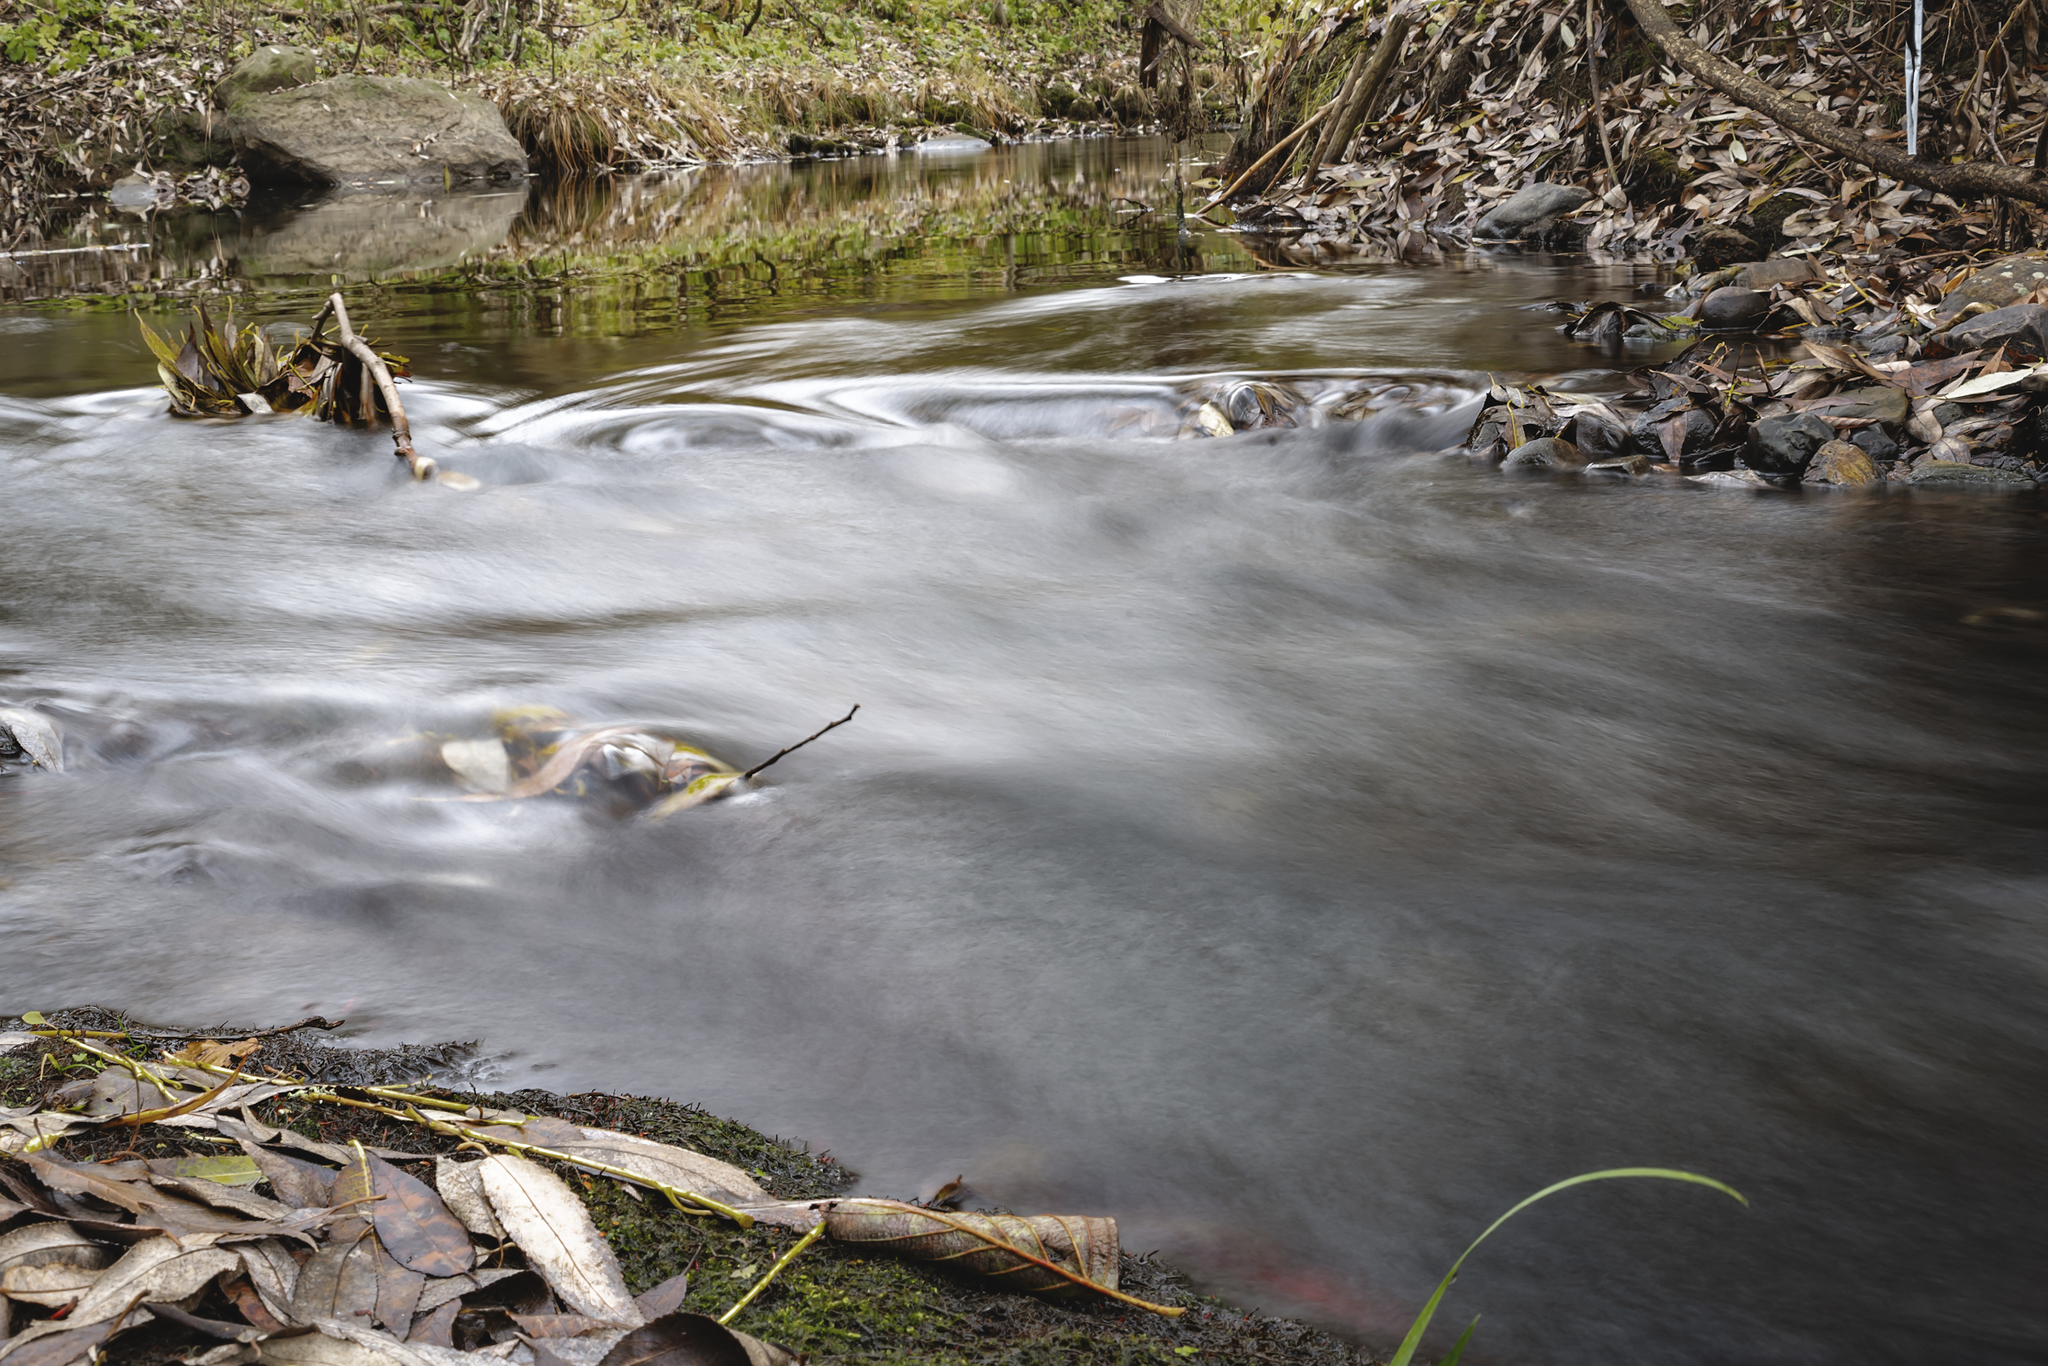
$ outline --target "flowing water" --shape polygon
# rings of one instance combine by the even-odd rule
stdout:
[[[1466,1240],[1522,1194],[1583,1169],[1654,1163],[1722,1177],[1752,1202],[1655,1182],[1575,1190],[1518,1218],[1475,1257],[1445,1307],[1445,1336],[1482,1311],[1475,1358],[1507,1362],[2012,1362],[2048,1360],[2047,1238],[2048,522],[2033,497],[1764,495],[1503,478],[1449,455],[1489,370],[1619,392],[1624,364],[1564,343],[1530,301],[1627,293],[1654,268],[1503,259],[1291,270],[1276,249],[1136,211],[1165,193],[1157,144],[1099,142],[678,176],[570,195],[329,204],[92,231],[136,244],[114,275],[260,284],[243,316],[303,318],[330,275],[349,280],[356,320],[416,364],[409,402],[421,448],[485,483],[473,494],[406,483],[384,436],[287,419],[173,422],[126,313],[50,306],[0,312],[0,456],[6,477],[0,699],[62,718],[72,771],[0,778],[0,1009],[108,1001],[160,1020],[347,1018],[364,1041],[480,1038],[506,1084],[659,1092],[830,1148],[880,1193],[910,1194],[963,1172],[981,1198],[1020,1208],[1117,1213],[1133,1250],[1164,1249],[1218,1290],[1389,1346]],[[423,737],[487,736],[496,708],[543,703],[591,722],[639,721],[751,763],[859,703],[858,719],[774,769],[753,793],[654,824],[597,802],[455,803]],[[1282,379],[1306,401],[1295,428],[1183,437],[1196,402],[1247,376]]]

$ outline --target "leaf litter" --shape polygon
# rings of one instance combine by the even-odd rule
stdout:
[[[213,1052],[210,1039],[137,1029],[116,1014],[91,1008],[0,1023],[0,1118],[34,1120],[66,1085],[61,1069],[117,1068],[166,1091],[219,1073],[254,1072],[272,1093],[231,1111],[216,1098],[174,1121],[119,1128],[97,1116],[50,1139],[51,1123],[7,1128],[0,1182],[15,1199],[0,1215],[1,1366],[71,1366],[100,1350],[121,1361],[433,1366],[480,1360],[607,1366],[727,1362],[769,1366],[820,1356],[941,1362],[1239,1360],[1363,1364],[1369,1354],[1300,1325],[1225,1309],[1156,1261],[1121,1250],[1114,1219],[953,1210],[964,1188],[956,1178],[930,1205],[846,1196],[851,1172],[688,1107],[630,1097],[453,1092],[419,1077],[414,1057],[437,1054],[462,1071],[465,1048],[383,1051],[378,1070],[327,1058],[336,1048],[300,1032],[339,1024],[317,1019]],[[211,1177],[230,1201],[215,1227],[149,1232],[148,1213]],[[744,1202],[723,1217],[671,1182],[689,1178]],[[1704,1178],[1646,1168],[1562,1181],[1518,1207],[1587,1180],[1646,1174],[1726,1188]],[[662,1159],[652,1178],[619,1166],[634,1154]],[[309,1062],[301,1070],[269,1069],[270,1049]],[[667,1201],[625,1198],[627,1183],[670,1194]],[[350,1085],[315,1081],[314,1071],[352,1076]],[[1426,1306],[1409,1349],[1442,1297]]]

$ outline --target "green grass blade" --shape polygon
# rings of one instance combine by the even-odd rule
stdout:
[[[1738,1191],[1712,1178],[1673,1169],[1641,1167],[1603,1170],[1579,1175],[1551,1185],[1524,1199],[1497,1219],[1469,1245],[1442,1280],[1412,1325],[1389,1366],[1411,1366],[1417,1348],[1443,1297],[1467,1259],[1494,1231],[1520,1211],[1547,1197],[1572,1187],[1596,1181],[1624,1178],[1648,1178],[1672,1180],[1701,1185],[1723,1192],[1747,1207],[1748,1201]]]
[[[1459,1337],[1450,1352],[1438,1361],[1437,1366],[1457,1366],[1473,1335],[1480,1317],[1476,1315]]]

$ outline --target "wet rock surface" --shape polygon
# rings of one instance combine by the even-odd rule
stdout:
[[[1830,487],[1865,487],[1877,484],[1881,478],[1871,457],[1860,448],[1850,443],[1838,440],[1829,440],[1816,451],[1805,473],[1802,483]]]
[[[1701,325],[1711,330],[1734,331],[1753,330],[1761,326],[1770,312],[1771,302],[1769,295],[1750,288],[1737,285],[1724,287],[1707,294],[1700,307],[1699,318]]]
[[[1747,467],[1767,475],[1796,476],[1802,473],[1819,450],[1834,440],[1834,429],[1824,421],[1810,414],[1800,414],[1762,420],[1751,428],[1743,459]]]
[[[1524,443],[1509,452],[1502,463],[1503,470],[1568,470],[1581,468],[1586,462],[1576,447],[1569,442],[1557,437],[1542,437]]]
[[[483,98],[415,78],[350,76],[238,98],[227,118],[231,140],[253,180],[355,186],[507,179],[526,174],[526,153],[508,131],[498,107]]]
[[[2011,305],[1978,315],[1954,326],[1947,335],[1951,346],[1956,349],[2005,347],[2009,358],[2040,358],[2048,355],[2048,305],[2023,303]]]
[[[230,111],[239,100],[251,95],[264,94],[311,84],[317,79],[317,54],[307,48],[267,45],[258,48],[238,64],[213,90],[213,106],[220,111]]]
[[[1473,230],[1475,237],[1502,240],[1511,240],[1539,234],[1551,225],[1558,216],[1574,211],[1592,197],[1590,192],[1578,187],[1540,182],[1524,187],[1493,208],[1476,223]]]

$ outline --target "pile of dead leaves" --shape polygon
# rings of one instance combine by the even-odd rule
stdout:
[[[1660,316],[1610,301],[1576,307],[1567,333],[1616,353],[1633,341],[1663,341],[1720,320],[1723,333],[1702,338],[1673,361],[1636,370],[1636,397],[1608,402],[1523,386],[1498,385],[1468,439],[1468,454],[1510,468],[1565,469],[1638,476],[1658,470],[1690,474],[1710,482],[1756,486],[1870,486],[1885,482],[2029,491],[2048,480],[2048,258],[2030,255],[1940,269],[1927,262],[1829,274],[1804,260],[1761,262],[1705,276],[1690,315]]]
[[[604,1366],[650,1361],[775,1364],[795,1357],[727,1326],[805,1246],[823,1236],[957,1267],[1033,1294],[1096,1294],[1156,1310],[1116,1289],[1119,1245],[1113,1219],[967,1214],[882,1200],[776,1201],[744,1171],[696,1152],[634,1135],[387,1087],[331,1089],[285,1075],[250,1077],[263,1041],[195,1042],[146,1062],[84,1035],[42,1028],[0,1037],[0,1049],[51,1037],[85,1074],[45,1094],[43,1104],[0,1114],[0,1366],[65,1366],[117,1350],[215,1366],[258,1360],[344,1366],[436,1366],[459,1359]],[[802,1229],[806,1235],[721,1318],[682,1312],[684,1276],[632,1297],[605,1238],[559,1171],[585,1172],[660,1194],[683,1216]],[[250,1107],[283,1095],[296,1105],[362,1108],[462,1143],[454,1154],[335,1144],[259,1120]],[[218,1143],[218,1155],[144,1158],[143,1129]],[[66,1137],[134,1133],[128,1151],[98,1162],[66,1158]]]
[[[1486,210],[1532,182],[1575,184],[1591,191],[1555,241],[1606,258],[1681,256],[1714,226],[1731,235],[1720,261],[1753,259],[1776,247],[1792,252],[1875,252],[1902,242],[1921,251],[1994,242],[2006,227],[1987,212],[1963,212],[1949,197],[1884,179],[1803,141],[1666,63],[1633,26],[1601,21],[1590,36],[1577,0],[1461,0],[1432,8],[1408,46],[1405,82],[1335,164],[1273,186],[1239,218],[1259,232],[1289,237],[1287,256],[1302,264],[1345,259],[1428,258],[1465,248]],[[1829,25],[1830,7],[1773,0],[1766,4],[1710,7],[1691,28],[1691,37],[1812,108],[1878,141],[1898,140],[1897,72],[1875,77],[1868,64],[1887,53],[1896,67],[1898,13],[1878,7],[1847,27]],[[1975,31],[1976,8],[1957,4],[1929,16],[1927,73],[1921,100],[1921,154],[2025,157],[2048,109],[2048,83],[2038,69],[2006,54],[2033,51],[2032,5],[2010,10],[2028,23],[1993,34]],[[1371,17],[1371,5],[1334,6],[1309,30],[1332,42]],[[1601,145],[1586,64],[1589,43],[1596,48],[1613,174]],[[1316,88],[1300,104],[1310,109],[1324,97]]]
[[[339,337],[325,337],[285,325],[287,339],[279,345],[254,323],[238,327],[232,315],[217,324],[200,301],[182,344],[155,331],[138,315],[142,335],[157,360],[159,380],[170,400],[172,414],[183,417],[230,417],[309,410],[320,420],[366,425],[375,420],[390,421],[392,414],[378,386],[367,378],[362,361],[347,350]],[[379,356],[393,378],[410,378],[409,362],[402,356],[380,351]]]

